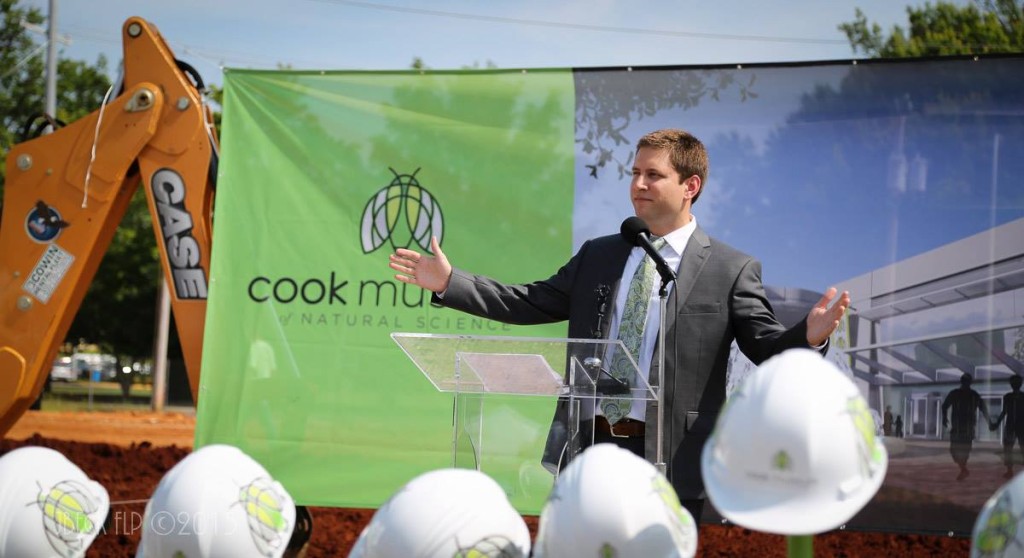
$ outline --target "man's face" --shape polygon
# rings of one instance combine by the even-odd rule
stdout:
[[[690,222],[689,209],[694,189],[689,182],[696,181],[699,190],[699,179],[692,177],[684,183],[679,174],[671,164],[668,150],[643,147],[638,150],[633,167],[630,194],[635,214],[647,223],[653,234],[661,236]]]

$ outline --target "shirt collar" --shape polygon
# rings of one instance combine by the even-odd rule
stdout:
[[[697,226],[697,222],[696,217],[691,215],[691,219],[689,223],[680,228],[676,229],[664,236],[666,242],[674,251],[677,255],[681,255]]]

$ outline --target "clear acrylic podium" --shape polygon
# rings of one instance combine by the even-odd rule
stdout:
[[[439,391],[453,394],[452,466],[489,472],[491,465],[512,459],[527,459],[534,463],[543,462],[544,468],[555,475],[570,460],[593,442],[594,403],[606,396],[648,402],[657,401],[656,390],[637,373],[631,385],[617,380],[607,372],[614,351],[626,351],[620,341],[480,336],[408,333],[392,333],[392,337],[426,377]],[[547,407],[540,423],[512,410],[505,403],[511,399],[532,398]],[[547,439],[543,452],[532,449],[533,455],[522,455],[523,440],[532,440]],[[646,458],[653,463],[659,452],[652,451]],[[657,424],[647,424],[648,432],[658,432]],[[635,369],[635,361],[631,355],[628,360]]]

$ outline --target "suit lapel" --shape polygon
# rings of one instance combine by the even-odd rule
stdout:
[[[675,284],[666,302],[665,326],[667,335],[673,331],[679,308],[687,299],[710,254],[710,239],[698,225],[695,229],[682,254]],[[657,385],[656,375],[652,373],[649,380],[652,385]],[[677,341],[666,339],[668,346],[673,347]],[[667,378],[668,390],[672,389],[672,378]],[[652,372],[655,368],[656,364],[652,366]]]
[[[698,225],[694,231],[682,254],[675,287],[672,292],[667,303],[669,308],[678,308],[680,304],[685,303],[710,254],[710,239]],[[668,317],[666,326],[670,328],[676,318],[675,313],[671,312]]]

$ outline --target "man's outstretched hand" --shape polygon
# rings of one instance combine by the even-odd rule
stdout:
[[[397,249],[390,257],[389,267],[398,272],[394,277],[400,281],[418,286],[436,293],[441,293],[447,289],[452,268],[441,249],[436,237],[431,237],[431,249],[433,255],[422,255],[415,251],[402,248]]]
[[[838,326],[842,317],[850,303],[850,297],[848,292],[844,291],[840,297],[832,305],[837,293],[837,288],[830,287],[819,301],[811,310],[806,319],[807,327],[807,340],[810,346],[815,347],[820,346],[825,342]]]

